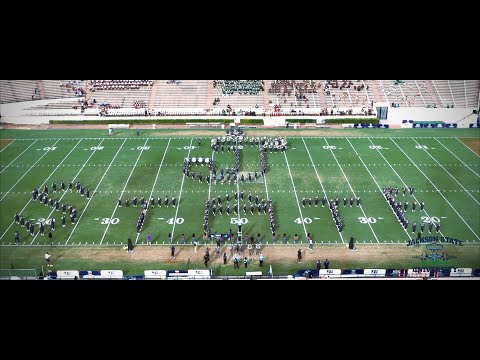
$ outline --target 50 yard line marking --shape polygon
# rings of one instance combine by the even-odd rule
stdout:
[[[2,173],[16,160],[32,146],[39,140],[36,140],[21,153],[7,165],[6,165],[4,169],[0,171],[0,175]],[[2,149],[2,151],[6,149],[9,145],[13,143],[14,142],[10,143],[6,146],[6,147]]]
[[[446,198],[435,185],[425,174],[411,159],[395,141],[391,138],[390,139],[400,150],[424,176],[434,187],[437,191],[444,199],[459,217],[471,231],[476,237],[479,241],[480,239],[480,238],[460,215],[456,210]]]
[[[379,149],[376,149],[378,152],[387,163],[390,167],[392,170],[400,180],[405,187],[407,188],[409,187],[406,183],[400,176],[392,166],[388,160],[387,160]],[[412,195],[417,204],[421,204],[420,203],[415,195],[415,191]],[[424,213],[431,219],[430,215],[428,213],[424,207]],[[372,143],[372,146],[374,144],[370,138],[367,139]],[[439,233],[443,236],[444,236],[442,232],[440,231]]]
[[[473,173],[478,177],[480,177],[480,175],[477,173],[472,169],[464,162],[451,151],[445,146],[437,139],[434,139],[448,151],[463,164]]]
[[[115,155],[111,161],[107,169],[104,173],[102,177],[96,187],[92,193],[92,195],[86,205],[79,217],[79,218],[74,227],[67,240],[66,241],[65,245],[67,245],[81,220],[87,209],[89,205],[96,193],[105,176],[116,158],[118,154],[123,147],[127,139],[125,139]]]
[[[296,198],[297,204],[299,211],[301,220],[304,228],[306,238],[308,235],[306,228],[302,212],[300,207],[298,198],[293,179],[290,169],[290,168],[286,154],[286,150],[284,153],[284,154],[291,180],[294,191],[295,196]]]
[[[13,143],[17,140],[15,138],[13,141],[8,144],[4,148],[0,150],[0,154],[2,152],[7,148]],[[7,140],[6,138],[5,140]]]
[[[70,150],[70,151],[62,160],[51,173],[42,184],[40,187],[40,189],[43,185],[47,184],[46,183],[50,178],[58,169],[62,163],[66,160],[68,156],[72,153],[76,146],[75,147]],[[20,210],[19,214],[21,214],[27,207],[33,199],[32,200],[32,196],[30,199],[24,207]],[[15,222],[16,221],[12,221],[12,222],[8,228],[5,231],[0,238],[0,240],[2,239],[11,227]],[[80,143],[81,139],[79,142]]]
[[[20,178],[5,194],[0,200],[0,202],[4,199],[13,188],[27,175],[30,170],[32,170],[35,165],[46,155],[51,151],[50,149],[59,142],[61,140],[57,140],[49,150],[48,150],[31,166]],[[81,140],[80,140],[75,147],[79,144]]]
[[[145,149],[148,139],[147,139],[142,147],[141,151],[131,171],[123,189],[121,193],[120,192],[120,196],[122,196],[134,171],[137,164],[142,154]],[[101,240],[100,245],[102,244],[108,230],[111,223],[111,220],[107,225]],[[118,208],[118,201],[117,203],[110,218],[111,219],[113,218]]]
[[[332,149],[330,148],[330,151],[335,159],[347,182],[354,196],[357,198],[357,197],[346,175],[336,157]],[[367,222],[374,236],[378,243],[380,243],[377,236],[369,222]],[[361,206],[359,206],[363,213],[365,218],[368,218],[363,208],[362,204],[359,205]],[[329,147],[330,147],[325,137],[324,139],[325,141]]]
[[[148,203],[152,197],[153,192],[161,169],[165,158],[166,152],[167,154],[168,148],[171,140],[170,138],[168,142],[158,170],[149,196],[147,200],[147,209],[145,215],[145,219],[146,221],[146,216],[148,212]],[[136,245],[140,236],[140,233],[138,233],[136,239],[135,243]]]
[[[74,182],[82,171],[86,165],[90,160],[97,150],[96,148],[88,158],[76,175],[74,177],[72,180],[72,182]],[[31,246],[39,234],[41,232],[37,232],[30,244]],[[58,201],[60,202],[67,193],[67,191],[64,191],[62,195]],[[47,217],[48,220],[55,210],[56,209],[52,209],[50,213]],[[101,145],[101,143],[105,140],[101,140],[101,141],[97,146],[97,147]]]
[[[318,174],[316,167],[311,156],[305,141],[303,137],[302,140],[307,151],[309,157],[311,161],[313,166],[318,180],[321,186],[325,197],[327,198],[327,195],[323,185]],[[337,230],[342,241],[342,243],[345,243],[343,237],[342,233],[338,231],[338,227]]]
[[[179,208],[181,203],[181,199],[183,188],[184,183],[185,179],[185,174],[182,178],[182,182],[179,197],[178,202],[178,206],[177,206],[174,220],[173,227],[171,235],[172,243],[173,245],[175,226],[176,228],[176,222]],[[188,154],[187,157],[189,157],[191,151],[193,140],[193,136],[190,143]]]

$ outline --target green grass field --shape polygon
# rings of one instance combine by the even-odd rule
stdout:
[[[205,199],[220,196],[225,210],[225,193],[230,193],[231,216],[210,215],[209,223],[213,233],[236,232],[238,222],[244,223],[243,234],[261,234],[263,244],[271,243],[268,215],[240,211],[238,217],[233,213],[234,191],[244,191],[246,204],[248,193],[273,200],[279,245],[285,232],[291,244],[295,233],[304,244],[307,233],[311,233],[316,245],[331,243],[346,244],[352,236],[358,244],[404,244],[411,238],[416,238],[411,229],[412,222],[432,221],[441,223],[440,235],[433,230],[431,235],[451,237],[469,244],[480,244],[480,158],[473,149],[478,146],[480,132],[475,129],[433,130],[419,129],[415,130],[353,130],[322,132],[326,137],[303,136],[301,131],[278,130],[279,136],[287,136],[289,148],[286,153],[266,153],[268,168],[265,178],[252,183],[226,185],[201,183],[182,176],[182,163],[185,156],[212,157],[210,137],[202,136],[200,147],[196,136],[161,136],[161,130],[143,130],[138,138],[133,130],[119,130],[110,138],[105,131],[85,130],[43,131],[1,130],[0,162],[0,250],[2,254],[0,268],[10,267],[18,246],[29,250],[54,244],[65,247],[126,245],[128,236],[139,246],[145,245],[147,232],[151,232],[154,245],[168,245],[167,235],[172,232],[175,245],[184,233],[189,245],[193,233],[201,240]],[[59,188],[52,198],[77,208],[77,224],[72,225],[67,213],[66,227],[60,226],[62,213],[31,199],[31,190],[48,185],[51,195],[53,179]],[[177,206],[149,208],[142,233],[136,234],[136,221],[140,213],[140,207],[124,207],[125,198],[163,198],[167,195],[180,201]],[[406,230],[400,225],[381,193],[384,186],[400,187],[399,201],[409,201],[407,217],[410,224]],[[328,207],[302,207],[302,198],[322,198],[324,194],[329,198],[340,197],[339,212],[344,224],[344,232],[338,233]],[[258,147],[247,145],[241,151],[240,172],[260,172],[260,153]],[[60,190],[60,180],[79,182],[90,190],[91,199]],[[38,235],[38,221],[46,221],[55,217],[56,225],[51,244],[48,237]],[[213,153],[217,170],[235,164],[234,153]],[[13,221],[16,211],[35,224],[34,237]],[[343,196],[361,196],[361,206],[343,207]],[[412,200],[425,202],[425,211],[411,212]],[[401,194],[402,185],[415,187],[413,196]],[[192,166],[192,172],[208,174],[208,167]],[[17,229],[20,233],[21,245],[14,245],[14,234]],[[120,196],[123,207],[116,207]],[[427,225],[423,235],[430,236]],[[15,267],[30,266],[28,262]],[[239,199],[240,210],[244,203]]]

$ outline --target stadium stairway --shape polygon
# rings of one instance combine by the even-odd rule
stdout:
[[[154,80],[152,85],[151,90],[149,101],[149,109],[151,109],[155,108],[155,101],[158,87],[157,84],[157,80]]]
[[[376,101],[377,102],[383,102],[383,100],[380,92],[378,88],[378,85],[376,81],[370,81],[370,84],[373,89],[375,95]]]
[[[432,84],[432,80],[428,80],[430,81],[426,81],[426,85],[429,92],[431,93],[434,100],[434,103],[438,105],[436,106],[444,106],[442,101],[440,101],[440,100],[437,93],[434,89]]]
[[[45,99],[46,98],[45,91],[42,80],[35,80],[38,88],[39,89],[40,97],[41,99]]]
[[[207,85],[207,100],[206,109],[212,109],[213,107],[213,80],[208,80]]]

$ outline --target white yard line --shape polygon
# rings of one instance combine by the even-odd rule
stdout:
[[[316,167],[311,156],[307,146],[305,142],[304,138],[302,138],[303,142],[313,166],[318,180],[320,184],[325,197],[328,198],[326,192],[318,174]],[[341,232],[338,232],[339,235],[342,241],[342,243],[345,243]]]
[[[147,139],[142,147],[142,148],[138,157],[131,171],[122,191],[119,196],[122,196],[134,171],[139,160],[145,149],[148,139]],[[108,230],[111,223],[111,221],[109,221],[100,242],[100,246],[102,244]],[[118,201],[117,203],[110,218],[111,219],[113,219],[117,209],[118,209]]]
[[[185,179],[185,176],[182,176],[182,182],[179,195],[178,202],[174,219],[173,227],[171,235],[172,243],[173,243],[175,227],[176,227],[176,222],[180,205],[181,203],[181,199],[183,188],[184,183]],[[193,141],[193,139],[192,137],[190,144],[188,153],[187,157],[191,156],[190,155],[191,150]]]
[[[39,140],[36,140],[22,152],[14,159],[7,165],[5,166],[3,170],[0,171],[0,175],[2,173],[16,160],[32,146]],[[6,149],[8,146],[1,150],[2,151]],[[10,142],[9,146],[10,144],[11,144]]]
[[[266,174],[266,170],[265,173],[263,176],[264,183],[266,191],[267,201],[269,200],[269,197],[267,185]],[[259,150],[261,145],[260,144],[261,142],[259,141]],[[261,158],[260,160],[260,167],[261,165]],[[267,165],[268,167],[268,162]]]
[[[1,148],[0,153],[2,152],[17,140],[15,138],[13,141],[8,144],[2,149]],[[7,140],[6,138],[5,140]]]
[[[478,177],[480,177],[480,175],[477,173],[472,169],[464,162],[457,156],[445,146],[437,139],[435,140],[441,145],[463,164]]]
[[[332,149],[330,147],[330,150],[337,163],[345,178],[355,198],[357,198],[357,197],[345,173],[334,153]],[[368,224],[374,236],[378,243],[380,243],[380,242],[370,223],[368,221]],[[363,208],[362,204],[359,205],[361,206],[359,206],[365,218],[368,218]],[[330,146],[327,141],[325,137],[324,139],[327,144],[327,146]]]
[[[18,184],[41,159],[52,150],[48,150],[30,167],[29,168],[18,180],[5,194],[0,200],[0,202],[7,196],[14,187]],[[60,141],[60,139],[56,141],[52,147]],[[79,144],[81,140],[80,140],[75,147]]]
[[[211,186],[213,181],[212,179],[213,173],[214,172],[210,171],[209,172],[210,179],[209,186],[208,200],[210,203],[211,197]],[[212,156],[211,154],[212,163],[214,160],[214,150],[212,150]],[[214,167],[216,166],[214,165],[213,165]],[[184,176],[186,176],[185,173]]]
[[[299,204],[299,200],[297,195],[297,191],[296,191],[293,179],[290,169],[290,168],[286,154],[286,150],[284,153],[284,154],[291,180],[294,191],[295,197],[296,197],[297,205],[299,210],[300,216],[304,228],[305,234],[306,239],[308,235],[306,228],[302,212]]]
[[[400,150],[424,176],[434,187],[437,191],[451,207],[459,217],[471,231],[476,237],[479,241],[480,239],[480,238],[473,230],[463,218],[451,204],[435,185],[417,165],[410,158],[396,142],[391,138],[390,139]]]
[[[454,138],[458,141],[469,150],[478,157],[480,157],[480,155],[479,155],[464,143],[463,142],[458,139],[460,138]]]
[[[50,174],[42,184],[40,187],[40,188],[46,184],[46,183],[50,178],[67,158],[73,151],[74,150],[76,146],[75,147],[71,149],[71,150],[62,160]],[[16,221],[13,221],[0,238],[0,240],[2,239],[11,227],[15,222]],[[30,200],[27,203],[22,209],[19,213],[20,214],[24,211],[33,199],[30,196]],[[79,143],[81,141],[80,139]]]
[[[422,147],[423,150],[447,173],[461,186],[464,190],[477,204],[478,205],[480,205],[480,202],[472,196],[464,186],[447,170],[424,148]],[[414,139],[413,140],[417,145],[421,145]]]
[[[379,153],[389,166],[392,170],[397,176],[405,187],[408,188],[410,187],[407,184],[400,176],[392,166],[389,161],[385,158],[381,151],[377,148],[376,149],[378,153]],[[419,207],[420,202],[415,195],[415,191],[412,195],[415,201],[416,201],[418,205]],[[431,219],[430,215],[428,213],[424,208],[423,212],[427,215],[427,217]],[[374,144],[370,138],[368,138],[372,145],[374,145]],[[442,232],[440,231],[439,233],[443,236],[444,236]]]
[[[74,182],[82,171],[86,165],[90,160],[104,140],[101,140],[101,141],[97,146],[90,156],[88,158],[76,175],[72,178],[72,182]],[[39,234],[41,232],[37,232],[37,233],[32,240],[30,244],[31,246]],[[62,195],[58,201],[60,202],[67,193],[67,191],[64,191]],[[46,218],[47,219],[49,219],[53,213],[54,213],[55,209],[52,209],[50,213]]]
[[[111,161],[109,165],[93,192],[90,198],[80,216],[68,238],[65,244],[66,245],[67,245],[81,220],[87,209],[89,205],[96,193],[99,187],[110,168],[120,151],[123,147],[127,139],[125,139],[115,155]]]
[[[385,197],[383,194],[382,189],[377,182],[371,173],[361,157],[360,156],[347,137],[347,140],[354,151],[370,175],[372,179],[373,179],[379,190],[384,201],[386,201]],[[400,223],[400,225],[407,235],[409,241],[410,239],[411,241],[411,237],[407,229],[405,229]],[[389,207],[388,202],[387,203],[387,207]]]
[[[147,199],[147,210],[145,214],[145,219],[146,221],[146,216],[148,212],[148,203],[152,197],[153,192],[159,176],[160,172],[162,168],[165,157],[168,150],[169,145],[171,141],[171,139],[169,139],[166,149],[163,156],[158,170],[149,196]],[[138,233],[136,239],[135,243],[136,245],[140,236],[140,233]]]

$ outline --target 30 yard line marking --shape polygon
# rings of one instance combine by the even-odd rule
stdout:
[[[145,214],[145,219],[146,221],[146,216],[148,212],[148,203],[152,197],[153,192],[161,169],[165,158],[166,152],[167,154],[168,149],[171,139],[169,139],[163,156],[158,170],[149,196],[147,199],[147,210]],[[136,245],[140,236],[140,233],[138,233],[136,239],[135,243]]]
[[[478,157],[480,157],[480,155],[479,155],[464,143],[463,142],[458,139],[460,138],[454,138],[458,141],[464,146]]]
[[[390,139],[414,165],[424,176],[435,188],[436,189],[438,194],[440,194],[455,212],[459,217],[477,238],[479,241],[480,239],[480,238],[473,230],[463,218],[451,204],[430,179],[430,178],[425,175],[425,174],[411,159],[395,141],[391,138]]]
[[[75,148],[75,147],[70,150],[70,151],[62,160],[57,166],[50,174],[42,184],[40,187],[40,188],[46,184],[46,183],[50,178],[73,151]],[[33,199],[30,196],[30,198],[26,205],[20,210],[19,214],[21,214],[27,207]],[[16,221],[12,221],[12,222],[10,225],[5,231],[0,238],[0,240],[2,239],[11,227],[15,222]],[[80,139],[79,143],[81,141]]]
[[[17,140],[15,138],[13,141],[8,144],[2,149],[1,148],[0,153],[2,152]],[[7,140],[6,138],[5,140]]]
[[[121,195],[124,193],[130,179],[142,154],[145,149],[148,139],[147,139],[142,147],[142,148],[138,157],[131,171],[127,180],[121,193]],[[108,230],[111,223],[111,221],[108,223],[101,240],[100,245],[102,244]],[[117,203],[110,218],[111,219],[113,218],[118,208],[118,203]]]
[[[347,137],[347,140],[350,145],[356,154],[363,164],[369,174],[374,181],[380,191],[381,192],[383,191],[373,176],[368,168],[365,164],[363,160],[358,153],[351,143],[349,139]],[[405,232],[407,234],[408,240],[411,240],[411,238],[409,234],[407,229],[405,228],[400,224],[402,228]],[[383,200],[385,200],[385,198],[382,194]],[[389,206],[387,202],[387,207]]]
[[[290,168],[286,154],[286,150],[284,153],[284,155],[290,176],[296,199],[298,208],[299,209],[300,217],[304,228],[305,234],[306,239],[308,234],[307,232],[302,212],[299,204],[299,200],[297,195],[297,191],[296,191],[293,179],[290,169]]]
[[[314,163],[307,146],[303,137],[302,140],[307,151],[309,157],[311,161],[313,166],[318,180],[320,184],[325,197],[327,197],[328,199],[326,192],[318,174],[317,170]],[[345,243],[343,237],[342,233],[337,231],[342,241],[342,243]],[[316,217],[315,219],[317,219]]]
[[[6,165],[4,169],[0,171],[0,175],[2,173],[16,160],[32,146],[39,140],[36,140],[21,153],[7,165]],[[8,146],[1,150],[3,151],[9,146],[7,145]],[[9,144],[9,145],[13,143],[13,142]]]
[[[23,179],[34,166],[35,165],[47,154],[51,151],[51,146],[50,149],[46,151],[22,176],[18,180],[5,194],[0,200],[0,202],[4,199],[13,188]],[[52,147],[57,144],[60,140],[60,139],[54,143]],[[76,147],[82,140],[81,140],[74,146]]]
[[[437,139],[435,139],[436,141],[448,151],[463,164],[473,173],[478,177],[480,177],[480,175],[477,173],[472,169],[464,162],[451,151],[445,146]]]
[[[357,197],[345,173],[339,163],[332,149],[330,147],[330,151],[335,159],[347,182],[355,198]],[[378,237],[376,235],[370,223],[368,222],[367,222],[374,236],[378,243],[379,243]],[[368,218],[363,208],[362,204],[359,205],[361,206],[359,206],[365,218]],[[324,139],[327,144],[327,146],[330,146],[327,141],[325,137]]]
[[[182,182],[181,186],[180,191],[177,208],[176,207],[175,219],[174,217],[173,227],[171,235],[172,243],[173,243],[175,227],[176,227],[176,222],[180,205],[181,203],[181,199],[183,188],[184,182],[185,180],[185,176],[182,177]],[[190,144],[188,153],[187,157],[191,156],[190,155],[191,150],[193,141],[193,139],[192,137]]]
[[[423,150],[438,164],[439,164],[439,166],[455,180],[467,193],[477,204],[478,205],[480,205],[480,202],[472,196],[462,184],[447,170],[429,153],[426,149],[422,147]],[[413,141],[419,145],[419,143],[415,140]]]
[[[95,153],[98,150],[94,150],[83,165],[82,167],[74,177],[73,176],[72,183],[75,181],[86,165]],[[58,201],[60,202],[67,193],[69,191],[64,191],[62,195]],[[41,232],[37,232],[37,233],[30,244],[31,246],[39,234]],[[48,220],[55,210],[56,209],[52,209],[50,213],[46,218]],[[103,141],[102,139],[98,146],[100,146]]]

